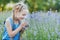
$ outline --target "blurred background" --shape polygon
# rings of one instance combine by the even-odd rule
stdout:
[[[2,40],[2,36],[4,28],[4,22],[6,19],[7,18],[10,16],[11,16],[12,13],[12,9],[14,4],[20,2],[21,1],[25,3],[26,4],[27,4],[29,11],[30,12],[29,15],[28,20],[29,18],[29,28],[27,29],[26,30],[22,36],[23,38],[23,40],[60,40],[60,0],[0,0],[0,40]]]
[[[24,3],[26,3],[28,5],[30,12],[35,11],[40,11],[40,10],[44,11],[48,11],[50,9],[54,10],[52,11],[58,10],[56,11],[60,11],[60,0],[0,0],[0,11],[9,10],[11,10],[13,6],[13,4],[19,2],[20,1],[24,1]]]

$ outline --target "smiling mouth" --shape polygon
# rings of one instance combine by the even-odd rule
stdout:
[[[21,18],[19,19],[23,19],[25,18]]]
[[[20,18],[23,19],[25,18]]]

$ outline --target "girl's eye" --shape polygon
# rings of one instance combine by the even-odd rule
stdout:
[[[24,17],[26,14],[23,14]]]

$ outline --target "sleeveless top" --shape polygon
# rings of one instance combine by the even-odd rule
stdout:
[[[9,37],[5,24],[4,26],[4,30],[2,40],[20,40],[20,32],[17,33],[13,38]],[[18,24],[14,24],[13,21],[12,17],[9,17],[8,20],[9,20],[13,31],[17,28],[19,27],[20,23]]]

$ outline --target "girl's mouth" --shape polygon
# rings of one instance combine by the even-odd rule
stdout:
[[[25,18],[20,18],[23,19]]]

